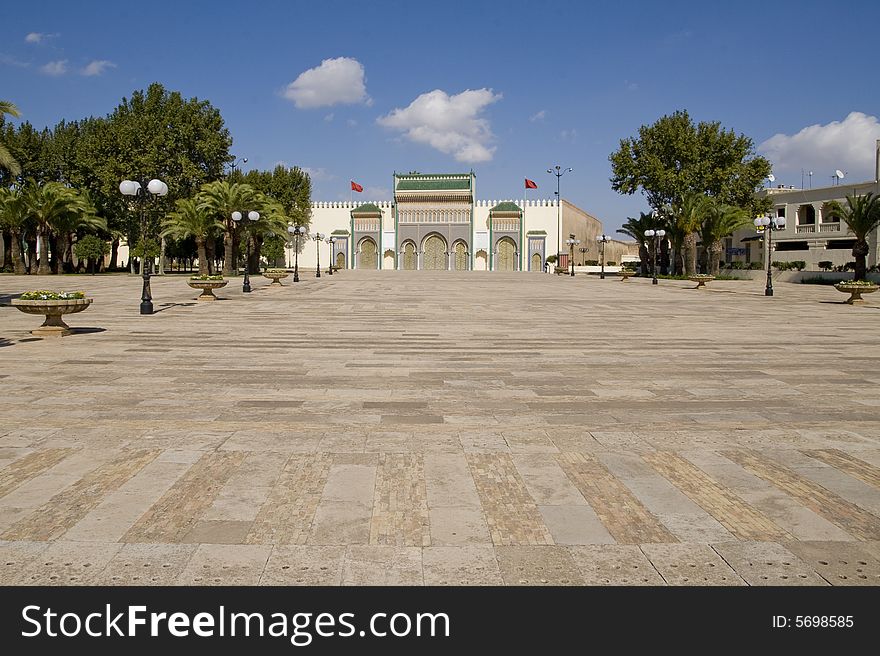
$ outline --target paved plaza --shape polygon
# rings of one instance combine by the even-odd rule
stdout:
[[[880,300],[854,308],[832,287],[778,283],[775,298],[764,298],[762,281],[717,281],[699,292],[688,282],[557,276],[524,273],[345,271],[278,288],[255,276],[253,294],[242,294],[239,280],[217,293],[221,301],[199,304],[181,276],[153,279],[156,315],[139,317],[140,279],[132,276],[0,277],[0,301],[29,289],[85,289],[95,300],[88,311],[69,317],[74,335],[39,340],[28,333],[41,319],[0,306],[0,584],[271,584],[880,585]]]

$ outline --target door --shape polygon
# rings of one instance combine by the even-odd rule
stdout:
[[[515,271],[515,243],[509,238],[505,237],[500,240],[497,245],[497,264],[495,268],[498,271]]]
[[[448,259],[446,244],[445,240],[438,235],[431,235],[424,241],[424,264],[423,269],[430,270],[446,270]]]
[[[530,270],[533,271],[538,271],[538,272],[542,271],[542,259],[540,253],[533,253],[531,259],[531,263]]]
[[[336,268],[342,270],[340,269],[345,269],[345,254],[342,252],[338,252],[336,255]]]
[[[358,257],[358,269],[378,269],[378,255],[376,243],[370,238],[366,238],[361,241]]]
[[[467,249],[464,243],[459,241],[455,244],[454,253],[454,262],[455,270],[460,271],[467,270]]]
[[[402,269],[405,270],[416,270],[416,252],[414,242],[407,242],[404,246]]]

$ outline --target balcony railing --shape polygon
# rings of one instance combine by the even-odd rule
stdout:
[[[797,225],[796,230],[797,234],[812,233],[816,232],[815,225],[811,224],[806,225]]]
[[[819,232],[841,232],[841,227],[840,223],[822,223],[819,227]]]

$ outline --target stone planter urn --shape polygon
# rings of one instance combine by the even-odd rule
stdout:
[[[707,283],[715,279],[715,277],[711,275],[703,274],[699,274],[688,277],[688,279],[693,282],[697,282],[697,286],[693,289],[698,289],[705,288],[706,284]]]
[[[189,280],[188,283],[191,288],[202,290],[202,293],[197,298],[198,301],[216,301],[217,299],[212,290],[221,288],[227,285],[227,280]]]
[[[628,279],[636,274],[636,271],[621,269],[618,273],[621,277],[621,281],[624,282],[628,281]]]
[[[45,322],[38,328],[31,331],[32,335],[43,337],[59,337],[71,334],[70,327],[63,321],[62,316],[66,314],[72,314],[86,310],[92,302],[92,298],[82,298],[78,299],[56,300],[35,300],[13,299],[11,304],[26,314],[45,315]]]
[[[850,297],[843,302],[851,305],[856,304],[865,304],[865,300],[860,296],[865,293],[872,293],[878,290],[878,285],[872,283],[864,284],[854,284],[853,282],[845,281],[833,285],[837,290],[843,293],[849,293]]]
[[[289,273],[285,271],[267,271],[262,274],[264,277],[272,280],[271,285],[277,285],[282,286],[281,280],[288,277]]]

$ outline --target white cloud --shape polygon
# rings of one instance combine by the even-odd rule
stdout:
[[[47,75],[56,76],[64,75],[67,71],[67,66],[68,60],[56,60],[58,61],[53,61],[46,64],[40,68],[41,72]]]
[[[577,130],[573,128],[569,130],[562,130],[560,133],[560,137],[562,141],[574,142],[577,138],[578,134]]]
[[[305,71],[286,87],[282,95],[295,103],[298,109],[308,109],[341,104],[350,104],[363,103],[369,105],[373,103],[366,92],[364,66],[354,58],[340,57],[339,58],[323,60],[320,66]]]
[[[24,39],[26,43],[35,44],[39,44],[49,39],[59,36],[59,33],[47,33],[31,32],[26,35],[25,39]]]
[[[346,122],[349,127],[355,127],[359,124],[358,123],[355,119],[348,119]]]
[[[451,97],[440,89],[420,95],[408,107],[395,109],[388,114],[377,119],[380,125],[401,131],[410,141],[427,144],[443,153],[452,154],[457,161],[470,163],[488,161],[492,159],[496,148],[489,145],[493,139],[488,120],[479,115],[489,105],[501,99],[502,94],[496,94],[490,89],[483,88],[476,90],[467,90]]]
[[[13,66],[22,68],[26,68],[30,67],[30,63],[22,61],[10,55],[0,53],[0,64],[5,65]]]
[[[116,68],[117,65],[111,61],[105,60],[93,60],[81,70],[81,75],[86,76],[97,76],[103,74],[108,68]]]
[[[323,117],[324,122],[332,122],[334,119],[334,113],[330,113],[326,115]]]
[[[327,181],[336,178],[324,168],[320,168],[300,167],[309,176],[312,181]]]
[[[877,117],[858,112],[852,112],[842,121],[833,121],[825,125],[811,125],[792,135],[777,134],[758,145],[758,151],[772,162],[774,173],[798,173],[802,168],[814,170],[819,177],[832,175],[835,169],[847,170],[852,179],[867,179],[872,177],[876,139],[880,139],[880,124]]]
[[[529,121],[533,122],[544,121],[547,111],[542,109],[533,115],[529,117]]]

